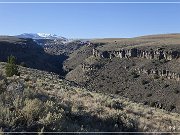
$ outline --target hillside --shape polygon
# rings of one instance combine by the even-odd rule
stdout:
[[[73,85],[69,82],[58,78],[58,75],[46,72],[19,66],[20,76],[6,77],[4,73],[4,68],[6,63],[0,63],[0,91],[1,89],[0,98],[1,99],[0,106],[0,122],[1,132],[9,132],[34,131],[42,133],[47,131],[50,132],[64,131],[65,132],[69,131],[78,132],[97,132],[101,131],[106,132],[114,131],[119,132],[119,131],[132,132],[157,132],[159,131],[176,132],[180,131],[180,115],[175,113],[170,113],[166,111],[149,107],[146,105],[135,103],[126,98],[120,96],[103,94],[88,91]]]
[[[69,57],[64,63],[64,69],[68,71],[72,70],[73,69],[77,66],[81,64],[82,64],[83,61],[92,55],[93,46],[89,45],[91,46],[84,46],[79,49],[74,51],[73,53],[69,55]]]
[[[44,39],[40,41],[44,45],[39,45],[34,40],[14,37],[0,36],[0,62],[0,72],[0,130],[4,132],[19,132],[23,131],[50,132],[64,131],[75,132],[112,132],[156,132],[160,131],[175,132],[180,132],[180,101],[179,97],[180,93],[180,34],[166,34],[164,35],[153,35],[140,37],[115,39],[99,39],[93,40],[89,43],[82,44],[81,41],[72,42],[67,44],[57,43],[56,45],[54,40]],[[5,62],[10,55],[14,55],[17,59],[18,68],[20,76],[6,77],[5,72]],[[59,79],[64,76],[66,79]]]
[[[52,55],[45,52],[44,49],[31,39],[25,39],[14,37],[4,36],[0,36],[0,61],[6,62],[7,61],[7,57],[11,55],[15,56],[17,59],[17,64],[20,64],[24,66],[33,68],[47,71],[52,72],[58,73],[62,75],[64,74],[64,72],[62,68],[62,64],[63,62],[67,57],[67,56],[62,54],[58,55]]]
[[[77,50],[83,46],[86,46],[86,44],[81,42],[80,40],[67,41],[63,41],[60,39],[54,39],[56,40],[48,39],[39,39],[35,41],[37,42],[37,43],[43,47],[46,53],[56,55],[61,55],[61,54],[69,56],[70,54],[76,50]]]
[[[72,70],[66,75],[66,79],[73,81],[82,86],[92,91],[126,97],[135,102],[142,103],[151,106],[159,108],[164,109],[171,112],[180,112],[180,103],[179,99],[180,89],[180,66],[180,34],[166,34],[162,35],[154,35],[139,37],[123,39],[100,39],[92,40],[93,45],[91,48],[87,48],[79,50],[73,53],[70,58],[65,61],[63,66]]]
[[[29,39],[33,39],[33,41],[42,47],[43,47],[45,52],[52,55],[67,55],[67,56],[73,52],[74,51],[87,44],[88,43],[83,40],[68,39],[64,37],[53,34],[41,33],[22,33],[24,34],[17,35],[14,37],[20,38],[25,40]]]

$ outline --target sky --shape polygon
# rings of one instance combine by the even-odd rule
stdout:
[[[89,4],[72,4],[74,3],[68,4],[21,4],[16,4],[10,3],[6,4],[0,3],[0,35],[17,35],[23,33],[37,33],[39,32],[56,34],[62,36],[69,38],[115,38],[134,37],[144,35],[157,34],[176,33],[180,33],[180,3],[168,4],[133,4],[135,3],[127,4],[106,4],[102,3],[96,4],[97,3]],[[16,2],[17,0],[4,0],[0,0],[0,2]],[[48,0],[37,0],[40,2],[48,2]],[[111,0],[99,0],[99,2],[106,2]],[[159,0],[159,2],[168,2],[168,0]],[[137,0],[129,0],[129,2],[134,2]],[[76,0],[68,0],[73,2],[78,1]],[[146,2],[148,1],[139,0],[138,1]],[[77,0],[79,1],[88,2],[83,0]],[[23,2],[23,0],[18,0],[19,2]],[[38,1],[36,0],[28,0],[31,1]],[[60,0],[52,0],[55,1],[62,1]],[[119,0],[113,0],[116,1],[121,1]],[[154,1],[156,0],[151,0],[151,2]],[[178,0],[173,0],[179,2]]]

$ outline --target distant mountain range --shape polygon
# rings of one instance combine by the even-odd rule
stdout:
[[[74,51],[85,45],[88,45],[89,41],[86,39],[71,39],[56,35],[56,34],[38,33],[22,33],[24,34],[16,35],[14,37],[27,40],[30,39],[31,39],[37,44],[44,48],[44,51],[48,53],[48,54],[59,55],[63,54],[68,55]]]
[[[68,39],[64,37],[56,35],[57,34],[53,34],[41,33],[22,33],[24,34],[17,35],[17,37],[24,38],[40,39],[59,39],[65,41],[69,40]]]

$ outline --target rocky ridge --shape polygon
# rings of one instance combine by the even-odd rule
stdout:
[[[161,60],[163,59],[169,61],[173,59],[178,59],[180,56],[180,52],[176,51],[170,51],[170,52],[157,49],[156,51],[150,50],[152,51],[145,51],[139,50],[136,48],[135,48],[128,50],[123,49],[119,51],[100,51],[93,48],[93,50],[92,54],[94,57],[103,58],[107,58],[111,59],[115,57],[118,58],[129,58],[127,59],[134,58],[144,58],[153,60],[153,59],[157,60]],[[173,79],[177,81],[180,81],[180,72],[177,73],[175,72],[164,69],[146,69],[142,67],[140,68],[134,69],[134,70],[139,72],[140,73],[145,73],[149,75],[152,74],[157,75],[161,77],[169,79]],[[90,71],[94,71],[99,69],[100,67],[97,65],[91,65],[83,63],[82,66],[83,71],[85,72]],[[126,66],[123,68],[127,68]]]
[[[163,109],[173,112],[180,112],[179,96],[179,92],[180,70],[179,66],[180,62],[180,45],[179,35],[165,35],[165,37],[160,35],[157,39],[155,35],[153,38],[149,37],[129,39],[105,39],[94,41],[93,40],[91,48],[85,48],[85,50],[81,50],[77,53],[73,53],[73,57],[68,58],[74,60],[74,65],[72,61],[66,61],[65,63],[67,67],[72,67],[70,72],[66,75],[66,79],[73,81],[80,85],[85,86],[88,90],[109,94],[111,93],[121,96],[127,97],[133,101],[141,103]]]
[[[126,49],[121,49],[118,51],[102,51],[96,50],[94,47],[93,52],[93,56],[95,57],[106,58],[110,58],[110,59],[114,57],[123,58],[131,58],[136,57],[141,58],[152,59],[156,59],[160,60],[163,59],[167,60],[178,59],[180,56],[180,52],[178,51],[166,51],[161,49],[163,48],[157,48],[157,50],[149,50],[151,51],[136,49],[138,48]]]

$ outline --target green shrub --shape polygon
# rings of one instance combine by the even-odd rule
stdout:
[[[7,76],[10,77],[14,75],[18,75],[19,73],[18,72],[18,68],[16,64],[16,58],[15,57],[11,55],[11,56],[8,57],[8,60],[6,65],[5,70]]]
[[[157,102],[154,101],[150,102],[150,107],[155,107],[156,103]]]

